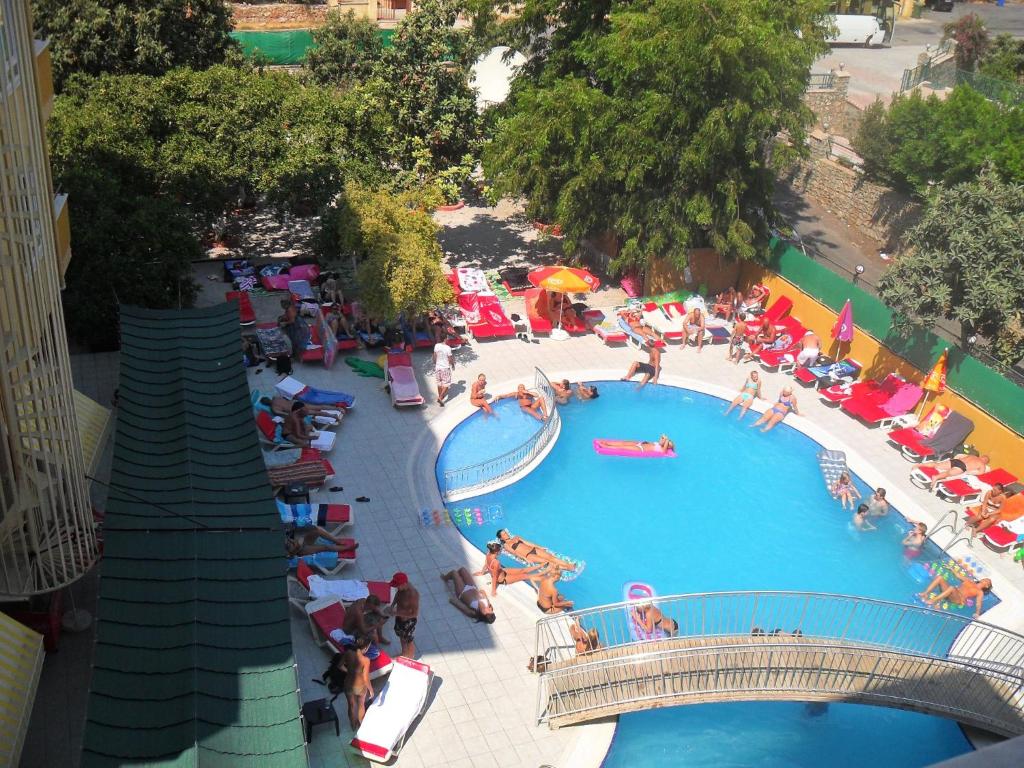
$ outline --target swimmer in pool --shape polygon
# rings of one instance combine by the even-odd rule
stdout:
[[[868,531],[877,530],[877,527],[870,523],[868,520],[869,507],[865,504],[860,504],[853,516],[852,522],[855,529],[862,531]]]
[[[505,529],[499,529],[497,533],[497,540],[501,545],[504,551],[513,557],[531,565],[553,566],[568,571],[575,571],[577,566],[573,563],[556,556],[547,549],[541,546],[517,536],[513,536]]]
[[[984,594],[992,589],[992,581],[987,578],[975,582],[965,578],[958,586],[951,586],[943,576],[937,576],[919,596],[929,606],[933,606],[937,603],[947,600],[959,606],[966,606],[970,600],[975,600],[974,618],[980,617]],[[937,587],[941,590],[937,595],[929,596],[932,590]]]
[[[904,556],[908,559],[912,559],[920,556],[924,545],[927,539],[927,526],[923,523],[913,521],[913,527],[904,538],[901,543],[904,548]]]

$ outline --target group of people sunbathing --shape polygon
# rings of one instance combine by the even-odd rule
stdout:
[[[280,434],[284,440],[300,447],[308,447],[320,435],[314,425],[329,429],[341,423],[344,413],[340,408],[306,403],[301,400],[292,400],[279,396],[263,397],[257,402],[255,407],[274,416],[279,416],[284,418]]]

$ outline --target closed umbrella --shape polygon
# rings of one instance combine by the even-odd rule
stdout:
[[[557,266],[539,268],[528,273],[527,278],[531,284],[545,290],[561,293],[586,293],[596,290],[600,284],[600,280],[585,269]],[[561,329],[561,303],[560,306],[558,329],[558,334],[552,333],[552,338],[565,338],[569,335]]]
[[[925,397],[923,398],[919,415],[923,412],[928,399],[928,393],[931,392],[937,394],[944,392],[946,388],[946,378],[948,367],[948,347],[942,353],[920,386],[925,392]]]

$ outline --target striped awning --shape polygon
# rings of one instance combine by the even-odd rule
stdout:
[[[0,612],[0,765],[18,765],[32,710],[44,657],[43,636]]]

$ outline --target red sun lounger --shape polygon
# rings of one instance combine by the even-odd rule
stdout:
[[[390,676],[380,692],[366,709],[364,718],[350,745],[357,753],[370,760],[382,763],[390,762],[400,751],[410,728],[426,709],[432,684],[432,673],[429,665],[404,657],[397,657]]]
[[[345,609],[342,601],[334,596],[311,601],[304,606],[314,640],[320,647],[329,649],[333,652],[343,652],[345,635],[342,629],[345,617]],[[372,644],[370,649],[375,649],[377,655],[370,659],[370,678],[375,679],[384,675],[391,671],[393,662],[389,655]]]
[[[872,394],[863,397],[846,400],[841,404],[841,408],[849,414],[858,418],[867,424],[872,425],[886,426],[898,418],[913,411],[923,395],[923,391],[917,384],[905,383],[898,390],[889,397],[883,400]]]
[[[255,323],[256,317],[249,293],[244,291],[230,291],[225,293],[226,300],[230,302],[236,299],[239,303],[239,324],[243,326],[248,326]]]
[[[964,480],[961,476],[944,480],[937,484],[935,493],[945,500],[955,503],[966,504],[974,503],[995,484],[1009,485],[1017,481],[1017,477],[1004,469],[999,468],[974,476],[969,476]]]

